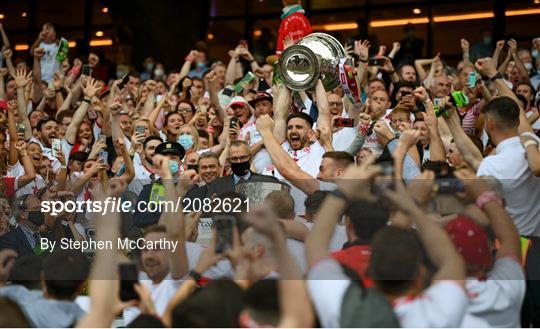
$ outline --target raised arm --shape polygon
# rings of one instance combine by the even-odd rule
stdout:
[[[315,95],[317,107],[319,113],[317,121],[317,127],[321,128],[322,127],[326,127],[330,129],[331,125],[331,114],[329,108],[327,96],[326,91],[324,87],[321,79],[318,79],[315,89]]]
[[[31,159],[27,152],[26,147],[27,149],[27,144],[23,141],[18,141],[14,146],[18,153],[19,153],[19,157],[23,166],[24,170],[24,175],[19,177],[17,187],[19,189],[26,185],[35,179],[36,175],[35,169]]]
[[[189,54],[186,57],[183,65],[179,73],[179,79],[181,79],[187,76],[188,76],[191,66],[194,60],[196,55],[197,55],[197,51],[193,50],[191,50]]]
[[[67,128],[64,138],[71,145],[75,144],[78,129],[84,118],[87,112],[91,99],[96,93],[98,90],[98,81],[96,81],[92,78],[89,78],[86,82],[86,84],[83,89],[84,98],[79,107],[74,114],[71,122]]]
[[[468,41],[466,39],[462,38],[460,41],[461,45],[463,61],[463,64],[466,66],[472,65],[471,61],[470,60],[470,52],[469,54],[470,45]]]
[[[276,266],[281,278],[278,282],[279,303],[281,316],[278,326],[282,328],[289,327],[313,327],[315,318],[305,283],[300,269],[290,253],[286,242],[286,238],[283,230],[278,223],[277,219],[272,215],[272,211],[264,207],[250,212],[246,217],[246,221],[253,226],[256,230],[270,239],[275,247],[276,255]]]
[[[414,92],[415,97],[422,102],[426,110],[424,120],[429,131],[430,137],[430,161],[446,161],[446,153],[442,139],[439,132],[438,121],[435,113],[434,106],[431,100],[428,95],[427,91],[422,87],[418,87]]]
[[[148,91],[145,103],[144,104],[142,114],[143,117],[147,117],[152,111],[154,109],[155,103],[155,92],[156,82],[152,80],[147,80],[145,83],[145,87],[146,86]]]
[[[13,52],[10,48],[7,49],[3,51],[4,58],[6,62],[6,66],[11,76],[15,74],[15,68],[13,64],[12,59]]]
[[[40,60],[45,54],[45,50],[41,48],[37,48],[33,50],[33,69],[32,74],[34,89],[33,87],[32,100],[33,102],[38,103],[44,95],[41,86],[42,79],[41,78],[41,65]]]
[[[495,67],[499,66],[498,65],[499,58],[503,48],[504,48],[505,42],[505,40],[499,40],[498,42],[497,40],[496,46],[493,53],[492,57]]]
[[[418,72],[418,77],[419,81],[423,81],[426,77],[427,76],[424,66],[430,65],[433,63],[433,59],[419,59],[415,60],[414,64],[417,74]]]
[[[239,55],[236,49],[229,51],[229,53],[230,59],[226,69],[225,82],[226,86],[228,84],[233,84],[235,79],[236,79],[237,73],[237,63],[239,59]]]
[[[166,208],[162,215],[166,228],[168,240],[178,243],[176,250],[169,250],[169,264],[171,276],[173,280],[179,280],[188,274],[188,263],[185,245],[185,229],[184,216],[182,208],[182,202],[179,202],[179,196],[175,188],[173,179],[169,165],[170,160],[166,157],[157,154],[153,158],[153,164],[156,171],[160,176],[164,185],[166,198],[168,203],[181,207],[178,209]],[[181,176],[179,184],[183,184],[182,180],[186,180],[188,176]]]
[[[25,97],[25,90],[26,86],[30,83],[31,79],[31,73],[27,74],[25,70],[17,70],[14,78],[17,88],[17,98],[19,117],[19,121],[25,125],[25,140],[29,140],[32,136],[31,125],[27,113],[27,101]]]
[[[540,177],[540,153],[539,142],[538,138],[535,138],[528,134],[522,134],[520,138],[523,146],[526,150],[527,154],[527,159],[529,164],[529,168],[530,168],[534,175]]]
[[[514,223],[502,204],[502,200],[497,198],[490,198],[489,201],[483,204],[483,210],[487,216],[496,239],[499,243],[499,247],[497,253],[497,257],[505,257],[509,256],[521,263],[521,249],[520,236]],[[489,184],[483,179],[478,177],[470,171],[466,170],[461,170],[454,173],[463,183],[466,191],[474,200],[478,200],[481,196],[494,195],[494,191],[490,191]]]
[[[256,126],[263,139],[264,144],[271,158],[273,163],[282,176],[298,188],[308,195],[309,195],[320,189],[320,182],[314,178],[300,168],[290,156],[280,145],[273,133],[273,120],[267,115],[263,115],[257,119]]]
[[[10,48],[10,43],[6,33],[5,32],[4,27],[3,29],[3,24],[0,23],[0,33],[2,40],[2,46],[1,50],[3,51]]]
[[[384,194],[387,200],[392,204],[400,211],[409,217],[416,225],[420,239],[431,261],[437,269],[432,281],[441,280],[452,280],[462,284],[466,276],[465,265],[463,260],[450,239],[443,229],[436,224],[416,203],[408,193],[401,181],[395,181],[395,190],[387,189]]]
[[[512,39],[508,41],[508,43],[510,47],[510,51],[513,62],[514,61],[517,68],[521,76],[523,81],[530,83],[529,75],[527,70],[522,62],[517,55],[517,44],[516,40]]]
[[[95,216],[96,230],[97,231],[96,240],[104,242],[112,241],[112,249],[98,248],[95,253],[95,260],[91,271],[90,278],[89,292],[91,303],[90,311],[77,323],[77,327],[110,327],[116,316],[115,314],[118,289],[117,276],[118,278],[118,250],[116,241],[120,236],[120,213],[116,212],[106,212],[105,216]],[[100,195],[96,197],[97,201],[104,202],[107,197],[119,197],[127,185],[122,182],[124,181],[118,180],[111,180],[107,195]]]
[[[279,143],[281,143],[285,140],[287,127],[286,126],[286,122],[291,101],[291,97],[290,90],[286,86],[282,85],[274,86],[275,101],[273,105],[273,110],[275,123],[273,132]]]
[[[208,88],[210,99],[212,105],[216,110],[217,115],[218,113],[218,117],[222,122],[226,116],[226,112],[219,102],[218,91],[217,81],[217,77],[216,72],[212,71],[205,76],[205,78]]]

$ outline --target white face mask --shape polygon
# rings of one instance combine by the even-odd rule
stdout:
[[[154,75],[157,76],[163,76],[164,74],[164,70],[159,68],[156,68],[154,71]]]
[[[537,58],[539,54],[538,50],[535,49],[531,51],[531,54],[533,58]]]
[[[524,65],[527,70],[527,71],[531,71],[533,68],[533,67],[532,63],[528,62],[529,63],[524,63]]]

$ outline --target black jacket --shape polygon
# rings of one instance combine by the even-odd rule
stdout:
[[[30,244],[25,234],[20,226],[17,227],[6,234],[0,237],[0,250],[5,249],[10,249],[15,250],[18,254],[20,256],[34,253],[33,249]],[[54,232],[50,232],[46,234],[41,234],[41,238],[46,238],[50,240],[56,240],[56,235]]]

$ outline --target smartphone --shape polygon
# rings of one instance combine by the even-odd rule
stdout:
[[[20,123],[16,123],[17,133],[20,134],[24,134],[26,130],[25,125]]]
[[[350,128],[354,127],[354,119],[350,118],[344,118],[340,117],[335,119],[334,123],[336,127],[348,127]]]
[[[233,228],[236,224],[236,220],[234,216],[228,215],[218,215],[213,218],[213,220],[216,230],[216,236],[215,253],[219,254],[231,249],[233,245]]]
[[[225,87],[222,92],[223,95],[231,97],[233,94],[233,90],[228,88],[229,87]]]
[[[91,76],[92,74],[92,69],[89,65],[85,64],[84,64],[82,68],[82,75]]]
[[[384,66],[385,60],[384,58],[372,58],[368,60],[368,66]]]
[[[446,177],[444,178],[437,178],[435,179],[435,183],[437,186],[437,193],[442,194],[454,194],[458,192],[463,192],[464,190],[464,186],[463,184],[459,179],[450,177]]]
[[[144,134],[146,129],[146,127],[141,125],[137,125],[135,128],[135,132],[138,134]]]
[[[119,264],[120,288],[120,301],[140,300],[139,296],[135,290],[134,286],[138,283],[138,272],[135,264]]]
[[[230,121],[230,124],[231,128],[235,127],[239,125],[240,129],[241,127],[242,129],[243,125],[241,121],[239,121],[238,117],[234,116],[233,116]]]
[[[188,170],[195,170],[198,174],[199,165],[197,164],[188,164],[187,167]]]
[[[129,75],[127,72],[122,78],[120,83],[118,87],[121,91],[127,84],[129,80]]]
[[[477,74],[476,71],[473,71],[468,74],[468,79],[467,86],[470,88],[474,88],[476,85]]]
[[[51,143],[51,146],[52,154],[54,157],[58,157],[58,153],[61,149],[61,140],[59,139],[53,139]]]
[[[108,152],[104,150],[100,151],[99,155],[100,161],[104,163],[108,162]]]
[[[104,142],[106,142],[106,140],[107,136],[104,134],[99,134],[98,136],[98,140],[100,140]]]
[[[383,162],[376,163],[381,169],[379,176],[373,181],[372,187],[372,191],[375,195],[379,197],[383,196],[384,192],[389,189],[394,189],[394,166],[393,161],[381,161]]]

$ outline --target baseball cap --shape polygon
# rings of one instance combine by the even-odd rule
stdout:
[[[229,106],[238,105],[244,106],[248,104],[247,103],[244,97],[240,96],[236,96],[232,98],[229,103]]]
[[[168,154],[177,155],[182,159],[185,155],[185,153],[186,153],[184,149],[179,143],[175,142],[165,142],[160,144],[156,147],[155,151],[157,154],[166,155]]]
[[[454,244],[459,253],[461,254],[468,266],[469,265],[475,265],[487,268],[492,264],[492,254],[487,233],[484,228],[465,215],[461,214],[446,224],[445,230]]]
[[[256,103],[262,100],[268,100],[271,102],[273,102],[273,96],[268,93],[264,91],[259,91],[254,99],[249,102],[249,105],[253,107],[255,107]]]

